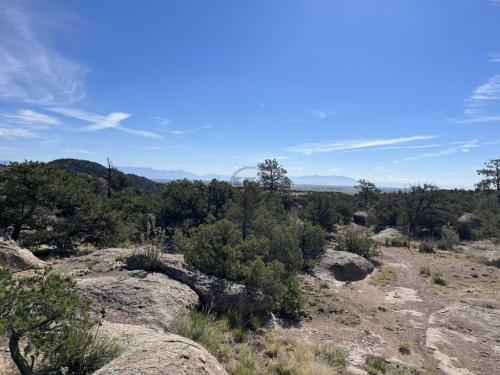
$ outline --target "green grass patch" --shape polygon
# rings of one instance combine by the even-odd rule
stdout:
[[[392,284],[396,282],[397,278],[395,272],[389,267],[385,266],[380,269],[375,275],[370,278],[369,283],[370,284],[376,286],[383,286]]]

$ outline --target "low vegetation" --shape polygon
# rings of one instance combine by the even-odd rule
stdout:
[[[397,278],[395,273],[390,267],[386,266],[378,270],[378,272],[370,278],[369,282],[371,285],[380,286],[384,286],[392,284],[396,282]]]
[[[342,251],[346,251],[355,253],[368,259],[372,259],[379,254],[376,241],[371,238],[371,233],[366,228],[355,225],[349,225],[340,228],[337,232],[335,237],[337,250]]]
[[[305,375],[322,374],[336,374],[344,370],[348,363],[348,352],[344,348],[324,343],[317,343],[299,340],[261,329],[253,330],[251,326],[245,325],[241,320],[224,317],[217,317],[209,312],[194,312],[169,325],[168,331],[191,339],[203,346],[221,362],[229,373],[233,375],[255,374],[258,367],[265,368],[265,372],[269,374],[301,374]],[[259,345],[252,345],[252,342],[259,342]],[[245,330],[245,334],[241,334],[241,330]]]
[[[385,358],[378,356],[368,355],[365,359],[365,368],[367,372],[371,375],[375,375],[382,374],[386,372],[387,362]]]
[[[401,342],[398,349],[400,354],[404,355],[408,355],[411,354],[410,344],[407,342]]]
[[[77,295],[74,282],[48,270],[23,278],[13,278],[9,270],[0,268],[0,333],[8,337],[11,356],[21,375],[33,374],[35,369],[56,373],[89,374],[101,367],[119,354],[120,348],[117,343],[97,336],[91,330],[98,322],[89,314],[89,303]]]

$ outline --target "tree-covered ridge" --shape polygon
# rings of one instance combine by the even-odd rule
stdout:
[[[109,171],[107,167],[95,162],[77,159],[66,158],[64,159],[57,159],[48,163],[48,164],[66,168],[72,171],[86,174],[104,179],[108,178]],[[113,178],[118,187],[133,187],[138,193],[145,193],[160,190],[163,184],[135,174],[126,174],[113,167]]]

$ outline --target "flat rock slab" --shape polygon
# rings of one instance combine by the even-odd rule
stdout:
[[[318,266],[318,271],[327,271],[331,273],[337,281],[358,281],[363,279],[374,270],[373,264],[364,258],[356,254],[342,251],[338,251],[331,249],[327,249]]]
[[[134,272],[122,272],[118,275],[105,275],[76,280],[78,289],[82,295],[93,300],[96,310],[105,312],[105,319],[111,322],[135,324],[144,324],[156,326],[163,326],[184,315],[198,305],[198,295],[186,285],[171,279],[162,274]]]
[[[439,368],[448,375],[495,374],[500,367],[500,311],[461,303],[456,303],[431,314],[428,322],[433,325],[426,330],[426,346],[433,351],[433,356],[439,363]]]
[[[180,336],[140,326],[121,324],[103,323],[102,332],[108,336],[117,338],[124,346],[124,351],[120,356],[97,371],[94,375],[205,375],[228,375],[221,364],[205,349],[195,342]]]
[[[47,266],[45,262],[39,259],[30,251],[21,247],[14,241],[0,240],[0,267],[7,267],[13,272],[17,272],[32,269],[41,269]]]

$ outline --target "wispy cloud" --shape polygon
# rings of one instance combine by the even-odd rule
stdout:
[[[41,126],[45,127],[48,126],[59,125],[60,123],[59,119],[42,113],[36,112],[32,110],[26,109],[21,109],[16,112],[12,113],[1,113],[0,116],[2,118],[6,121],[13,124],[27,125],[32,126]]]
[[[489,53],[490,59],[489,61],[495,63],[499,63],[500,61],[500,52],[491,52]],[[500,4],[500,0],[498,1]]]
[[[64,150],[60,150],[65,153],[76,154],[81,154],[88,155],[93,154],[93,152],[82,149],[62,149]]]
[[[323,120],[327,118],[328,117],[328,113],[323,111],[315,110],[316,111],[311,111],[311,113],[315,119],[319,120]]]
[[[448,143],[447,147],[444,148],[435,152],[430,152],[404,158],[403,159],[394,161],[395,165],[406,161],[412,161],[424,158],[435,158],[444,156],[452,154],[459,152],[468,152],[472,149],[480,147],[484,145],[491,144],[496,144],[493,142],[480,142],[476,140],[465,141],[453,142]]]
[[[29,9],[20,5],[22,3],[14,2],[2,2],[2,9],[0,13],[0,99],[7,100],[41,104],[68,104],[73,103],[83,98],[85,94],[84,78],[88,70],[85,65],[62,55],[53,49],[41,38],[57,21],[58,15],[51,14],[50,18],[34,13]],[[43,25],[44,32],[40,32]]]
[[[262,102],[257,100],[252,98],[253,99],[250,99],[251,102],[262,108],[264,108],[267,106]]]
[[[17,138],[37,138],[38,136],[37,134],[32,131],[27,129],[17,128],[0,127],[0,138],[10,139]]]
[[[65,107],[49,107],[48,110],[54,113],[91,123],[80,128],[81,131],[98,131],[108,129],[114,129],[131,134],[149,138],[164,138],[160,135],[150,131],[133,129],[131,128],[125,127],[120,123],[133,115],[122,112],[113,112],[105,116],[75,108]]]
[[[500,121],[500,75],[493,75],[484,83],[478,86],[473,92],[470,97],[464,100],[464,104],[463,115],[449,120],[458,123],[468,123],[491,122]]]
[[[386,146],[410,142],[432,139],[438,137],[434,135],[425,136],[427,135],[417,135],[415,136],[387,139],[382,139],[360,140],[362,139],[339,141],[327,141],[316,143],[306,143],[294,146],[288,148],[289,151],[295,152],[304,155],[309,155],[319,153],[328,153],[338,151],[352,150],[356,149],[373,148],[381,146]]]
[[[198,132],[204,130],[211,129],[211,127],[210,125],[206,125],[206,126],[199,127],[186,130],[169,130],[169,133],[175,135],[181,135]]]
[[[7,154],[17,151],[19,149],[6,146],[0,146],[0,153]]]
[[[172,123],[172,120],[168,118],[161,116],[151,116],[149,117],[157,121],[159,125],[163,126],[167,126]]]
[[[405,146],[397,146],[381,147],[377,149],[384,150],[403,149],[422,149],[439,147],[441,145],[439,144],[427,144],[429,145],[425,145]]]

